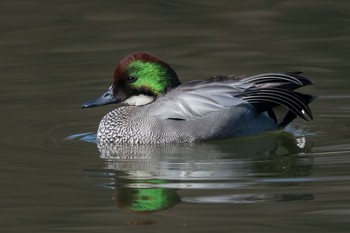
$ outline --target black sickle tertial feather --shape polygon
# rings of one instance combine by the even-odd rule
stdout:
[[[257,88],[270,87],[276,87],[291,90],[297,89],[297,88],[308,85],[312,85],[312,82],[308,79],[300,75],[302,73],[300,72],[292,72],[284,74],[278,73],[273,73],[261,74],[249,77],[242,80],[243,81],[247,83],[251,83],[256,85]]]
[[[312,119],[313,119],[311,111],[307,104],[308,104],[307,100],[301,96],[301,94],[287,90],[275,88],[265,88],[263,89],[254,89],[248,90],[242,93],[243,99],[254,105],[262,105],[266,104],[271,105],[268,107],[273,107],[279,105],[285,106],[287,108],[291,111],[296,115],[308,121],[306,114]]]
[[[292,76],[284,74],[269,73],[267,74],[261,74],[252,76],[244,79],[245,82],[250,83],[259,84],[263,83],[278,82],[284,81],[287,82],[291,82],[299,85],[302,86],[302,82],[300,81],[296,78]]]

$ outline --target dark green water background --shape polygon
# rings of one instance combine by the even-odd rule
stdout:
[[[0,159],[0,232],[50,232],[261,232],[350,232],[350,72],[350,1],[211,1],[201,0],[179,1],[133,1],[1,0],[0,5]],[[311,106],[314,114],[314,122],[297,120],[285,131],[256,137],[182,146],[119,146],[113,151],[99,152],[94,143],[88,142],[96,131],[99,121],[113,106],[84,110],[80,110],[80,104],[102,93],[110,84],[115,66],[122,57],[131,52],[141,50],[149,51],[170,63],[183,81],[206,78],[215,74],[252,74],[268,72],[302,70],[316,85],[308,87],[304,91],[320,96]]]

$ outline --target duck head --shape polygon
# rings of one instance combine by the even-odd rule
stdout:
[[[123,103],[127,105],[134,105],[138,106],[147,104],[153,101],[157,96],[165,93],[169,90],[176,87],[181,84],[175,71],[170,66],[170,65],[161,60],[157,57],[145,52],[138,52],[129,55],[122,59],[117,66],[115,71],[112,85],[103,95],[93,100],[88,101],[81,106],[84,108],[95,107],[115,103]]]

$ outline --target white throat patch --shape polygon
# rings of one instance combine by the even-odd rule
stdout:
[[[125,100],[123,103],[128,105],[139,106],[148,104],[154,101],[155,97],[141,94],[140,95],[132,96]]]

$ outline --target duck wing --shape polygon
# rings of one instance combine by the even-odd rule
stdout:
[[[281,89],[290,90],[294,90],[301,87],[314,84],[309,80],[301,75],[303,73],[298,71],[299,72],[277,73],[270,73],[260,74],[249,77],[242,79],[245,83],[252,83],[254,84],[256,88],[262,89],[266,87],[273,87]]]
[[[315,97],[310,95],[302,94],[294,91],[295,89],[312,84],[310,80],[302,76],[301,77],[301,72],[291,72],[286,74],[276,73],[261,74],[249,77],[242,80],[243,82],[252,84],[254,85],[239,96],[253,105],[258,112],[262,112],[267,111],[271,114],[277,115],[273,110],[279,106],[283,106],[290,111],[288,121],[286,118],[283,125],[287,124],[297,116],[301,117],[305,120],[313,119],[312,113],[308,105]],[[284,120],[278,120],[280,124]]]
[[[188,120],[194,117],[203,117],[213,112],[218,111],[245,103],[247,105],[247,101],[235,97],[241,94],[252,86],[252,84],[235,81],[209,82],[211,81],[191,81],[172,90],[165,95],[158,98],[156,102],[156,109],[150,110],[158,117],[165,119]]]
[[[248,77],[241,75],[217,75],[210,77],[207,81],[213,82],[226,81],[231,80],[242,81],[246,83],[253,83],[257,88],[270,87],[276,87],[290,90],[294,90],[303,86],[312,85],[313,83],[308,79],[302,76],[302,72],[298,71],[282,73],[268,73],[260,74]]]
[[[272,119],[281,127],[285,126],[298,116],[306,120],[312,119],[312,113],[308,105],[314,98],[314,96],[299,93],[294,91],[295,89],[312,84],[310,80],[302,76],[300,72],[283,73],[269,73],[256,75],[244,78],[237,79],[237,75],[232,80],[231,76],[216,76],[204,81],[192,81],[182,85],[156,100],[158,104],[163,105],[154,113],[159,117],[165,119],[188,120],[194,117],[202,117],[214,112],[240,105],[247,104],[253,106],[257,112],[267,112]]]
[[[313,119],[311,110],[308,105],[315,97],[310,95],[303,94],[292,91],[301,87],[314,84],[310,80],[302,76],[302,72],[289,72],[287,73],[268,73],[255,75],[250,77],[246,77],[229,75],[220,75],[214,76],[209,79],[210,81],[221,80],[236,80],[238,79],[243,82],[253,84],[253,86],[245,91],[240,95],[235,97],[240,97],[253,105],[258,112],[269,111],[280,105],[285,107],[291,112],[290,116],[294,116],[288,123],[295,118],[296,115],[306,120]]]

